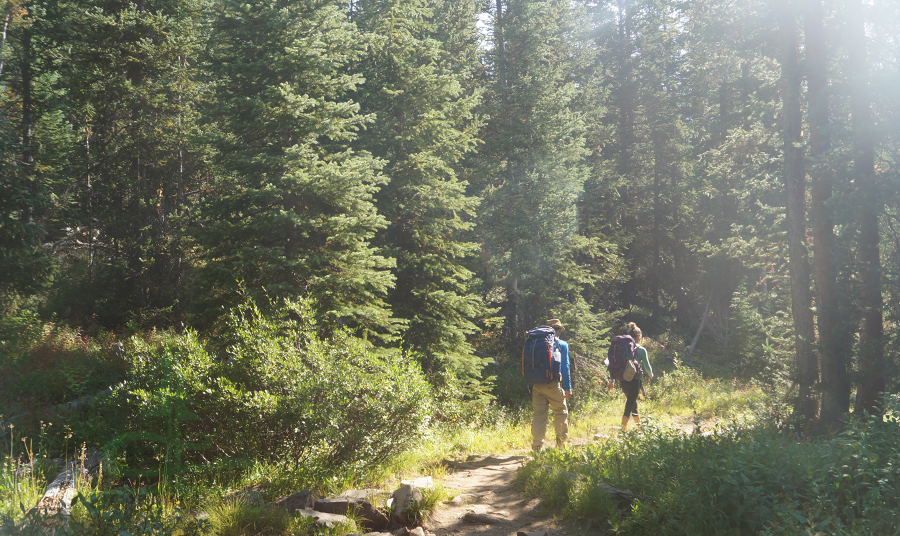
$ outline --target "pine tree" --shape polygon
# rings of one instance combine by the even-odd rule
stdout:
[[[508,344],[518,346],[522,331],[556,314],[591,338],[590,329],[599,327],[596,314],[584,300],[584,292],[598,277],[582,260],[583,256],[601,257],[602,239],[578,235],[578,200],[588,173],[584,111],[577,106],[584,85],[574,76],[591,61],[589,48],[583,46],[586,33],[579,24],[584,18],[569,1],[511,0],[497,2],[492,11],[492,31],[485,57],[489,80],[484,111],[490,119],[484,131],[485,147],[481,150],[484,203],[480,224],[486,256],[485,279],[504,316]]]
[[[884,364],[883,354],[884,340],[882,282],[880,246],[879,217],[882,211],[875,170],[877,135],[875,130],[871,91],[869,87],[869,76],[866,30],[865,2],[846,1],[847,39],[849,66],[848,76],[851,80],[850,97],[854,150],[853,158],[854,182],[858,183],[862,202],[858,209],[859,232],[860,282],[859,302],[861,310],[860,349],[859,354],[859,385],[854,411],[860,415],[865,411],[875,414],[881,406],[880,398],[885,391]]]
[[[798,377],[801,385],[801,395],[798,402],[798,413],[806,418],[814,419],[818,404],[812,392],[814,377],[818,370],[812,304],[810,268],[806,246],[806,195],[801,128],[802,120],[801,97],[801,74],[799,68],[799,53],[797,11],[793,2],[786,2],[780,14],[780,28],[782,44],[781,64],[782,76],[782,116],[784,139],[783,155],[790,264],[791,292],[791,307],[794,330]]]
[[[348,145],[371,118],[360,114],[348,95],[363,81],[359,75],[343,72],[342,67],[360,55],[361,40],[338,3],[325,0],[268,1],[249,4],[229,0],[214,9],[207,68],[212,78],[208,108],[204,111],[216,153],[217,179],[200,209],[201,223],[194,233],[202,254],[194,289],[200,317],[210,320],[235,301],[242,285],[253,295],[267,294],[272,298],[303,295],[314,298],[323,330],[344,326],[385,329],[392,323],[384,295],[393,284],[392,263],[369,243],[386,222],[375,210],[373,197],[384,178],[376,172],[382,162],[365,153],[351,150]]]
[[[0,59],[6,73],[0,71],[0,89],[4,90],[0,102],[0,195],[0,305],[7,314],[17,298],[35,293],[45,284],[52,271],[53,264],[41,246],[46,234],[44,215],[48,200],[46,188],[37,171],[34,155],[35,91],[35,29],[33,13],[34,6],[30,1],[20,5],[7,2]],[[7,30],[15,46],[7,44]],[[7,48],[15,50],[15,54],[6,54]]]
[[[10,313],[17,299],[35,294],[45,285],[53,270],[53,262],[42,247],[46,232],[43,216],[49,203],[48,195],[42,184],[23,172],[22,166],[16,165],[21,153],[20,147],[10,135],[18,130],[14,125],[10,125],[5,117],[0,116],[0,202],[0,309],[5,314]]]
[[[592,69],[596,82],[608,92],[606,113],[598,116],[592,128],[606,136],[592,136],[590,147],[594,152],[594,172],[585,195],[592,205],[585,207],[594,222],[618,243],[625,259],[628,275],[607,301],[613,309],[628,309],[652,327],[658,322],[663,325],[670,312],[664,303],[676,303],[676,313],[683,323],[688,323],[689,292],[699,279],[687,260],[695,193],[696,161],[690,149],[685,119],[697,120],[689,106],[698,93],[688,88],[688,77],[694,73],[686,50],[695,50],[683,23],[688,15],[687,4],[658,1],[627,2],[610,0],[605,2],[587,2],[591,13],[592,41],[599,62]]]
[[[395,315],[406,324],[401,338],[404,351],[420,356],[427,371],[447,369],[457,372],[477,373],[466,337],[478,330],[474,322],[484,311],[473,289],[473,274],[464,264],[477,250],[476,244],[467,240],[478,199],[466,193],[466,183],[457,177],[463,157],[476,148],[479,121],[473,112],[479,97],[472,89],[472,66],[464,60],[477,48],[474,2],[387,0],[355,2],[350,16],[369,41],[367,54],[349,66],[366,79],[356,95],[363,113],[377,117],[353,145],[385,161],[384,173],[389,181],[376,196],[379,213],[387,219],[388,227],[377,235],[376,243],[396,260],[396,286],[387,297]]]
[[[186,192],[194,189],[203,168],[188,146],[196,84],[192,65],[200,43],[199,12],[202,0],[157,1],[46,1],[40,23],[44,73],[43,114],[39,132],[44,169],[54,183],[54,192],[59,202],[57,218],[66,223],[53,231],[53,246],[67,258],[57,299],[112,327],[131,319],[154,324],[168,324],[180,316],[187,255],[178,239]]]

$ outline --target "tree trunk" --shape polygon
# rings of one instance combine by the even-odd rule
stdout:
[[[614,96],[619,115],[617,124],[618,128],[619,147],[616,164],[617,173],[625,182],[621,193],[627,212],[623,217],[623,226],[627,235],[633,237],[637,235],[637,219],[635,215],[636,193],[633,183],[633,163],[631,157],[635,144],[634,121],[635,108],[632,68],[632,31],[630,19],[632,8],[623,0],[617,0],[619,52],[616,69],[616,78],[619,84]],[[623,288],[623,300],[626,307],[634,302],[636,298],[638,264],[637,259],[637,245],[633,243],[624,248],[623,252],[629,276]]]
[[[862,15],[863,3],[859,0],[850,3],[850,11],[847,15],[849,35],[849,77],[851,81],[851,106],[856,146],[855,177],[859,182],[862,196],[858,214],[859,228],[859,255],[861,263],[861,288],[860,303],[862,311],[862,323],[860,332],[859,383],[854,411],[860,414],[864,411],[874,413],[879,410],[881,393],[885,391],[885,378],[882,354],[883,348],[883,302],[881,292],[878,217],[881,211],[875,182],[873,121],[868,86],[869,77],[866,67],[867,58],[864,19]]]
[[[781,30],[782,34],[782,74],[781,87],[783,104],[784,160],[784,174],[787,203],[786,209],[788,226],[789,268],[791,282],[792,314],[795,338],[798,379],[809,381],[817,367],[817,359],[814,346],[815,339],[810,286],[811,282],[810,268],[805,244],[806,234],[805,177],[803,159],[801,124],[801,78],[799,70],[797,25],[796,18],[789,3],[783,7]],[[802,416],[811,419],[816,418],[817,404],[810,390],[811,386],[808,382],[803,388],[798,404],[798,410]]]
[[[6,11],[3,27],[2,34],[0,34],[0,75],[2,75],[4,64],[4,54],[6,47],[6,39],[8,30],[12,15],[12,6],[11,2],[7,2]]]
[[[32,30],[31,26],[32,16],[30,9],[28,9],[27,20],[23,29],[21,48],[21,93],[22,103],[20,132],[22,143],[22,148],[20,165],[23,171],[23,180],[30,200],[34,191],[34,161],[32,148],[33,138],[33,116],[34,106],[32,90],[33,80],[33,59]],[[34,218],[34,207],[29,204],[22,212],[21,219],[26,224],[32,223]],[[38,244],[28,244],[33,247]]]
[[[832,177],[819,160],[830,149],[830,138],[827,130],[829,119],[827,91],[827,60],[821,0],[806,0],[804,8],[804,21],[805,25],[809,121],[809,147],[812,200],[810,213],[812,222],[814,241],[813,247],[819,348],[823,377],[829,385],[834,385],[842,367],[846,377],[845,355],[840,348],[838,303],[836,297],[836,286],[835,241],[831,211],[827,204],[832,195]],[[809,412],[814,411],[816,385],[820,379],[818,367],[811,367],[801,372],[799,379],[801,399],[809,399]]]
[[[651,317],[654,322],[658,322],[661,314],[660,297],[660,271],[662,214],[663,214],[660,192],[662,188],[663,175],[665,134],[657,130],[652,137],[654,150],[653,181],[653,215],[652,248],[652,262],[653,270],[650,283]]]

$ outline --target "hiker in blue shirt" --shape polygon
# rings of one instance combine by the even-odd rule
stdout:
[[[568,440],[568,411],[566,401],[572,394],[568,347],[567,343],[559,338],[560,333],[565,329],[559,319],[549,319],[546,324],[555,330],[557,339],[556,348],[560,353],[560,380],[547,383],[532,383],[532,400],[534,415],[532,425],[532,450],[536,452],[541,450],[546,433],[549,414],[549,409],[553,411],[557,447],[563,447]]]
[[[626,396],[626,402],[622,419],[621,427],[624,432],[628,424],[629,418],[633,419],[639,427],[641,423],[638,411],[637,398],[642,389],[642,379],[639,373],[631,381],[619,380],[621,387]],[[653,372],[650,364],[647,350],[639,344],[642,338],[642,333],[640,329],[634,322],[630,322],[627,326],[625,334],[631,336],[637,345],[637,358],[641,365],[644,373],[649,379],[653,379]],[[611,378],[607,388],[612,389],[614,382]]]

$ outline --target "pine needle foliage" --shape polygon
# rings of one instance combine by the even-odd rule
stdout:
[[[351,16],[368,42],[367,53],[348,66],[366,78],[355,93],[363,112],[377,118],[353,144],[383,160],[387,182],[376,196],[377,209],[389,223],[373,240],[396,260],[396,284],[387,297],[395,316],[404,323],[400,345],[404,351],[417,357],[428,372],[448,371],[462,378],[480,379],[483,362],[472,355],[466,338],[478,330],[475,322],[487,314],[475,291],[477,282],[468,264],[478,248],[470,239],[479,199],[467,192],[467,183],[459,177],[463,158],[478,147],[477,131],[483,121],[475,114],[480,92],[472,90],[474,73],[463,57],[475,55],[475,3],[434,0],[424,2],[405,0],[377,1],[354,1]]]
[[[201,223],[193,233],[200,248],[201,261],[195,283],[200,319],[213,320],[240,300],[236,292],[240,280],[254,297],[261,298],[263,286],[275,298],[308,296],[316,301],[321,324],[337,330],[342,324],[365,330],[390,328],[391,320],[384,296],[395,280],[388,270],[394,263],[370,245],[376,231],[385,226],[384,218],[377,213],[372,198],[385,178],[377,173],[383,162],[347,146],[372,118],[359,113],[359,107],[348,96],[362,81],[360,74],[340,72],[342,67],[362,52],[362,43],[339,3],[326,0],[305,0],[298,2],[271,1],[255,3],[225,1],[211,13],[210,45],[207,61],[211,91],[205,112],[212,144],[217,149],[215,195],[208,196],[200,206]]]

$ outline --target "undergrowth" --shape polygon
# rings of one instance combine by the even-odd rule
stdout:
[[[542,497],[547,508],[610,534],[716,535],[721,534],[894,534],[900,520],[900,429],[897,417],[900,405],[893,399],[884,418],[849,422],[844,432],[835,438],[811,439],[802,437],[770,425],[720,427],[712,433],[686,435],[672,428],[651,425],[582,448],[543,452],[520,472],[519,479],[528,494]],[[604,485],[630,490],[644,497],[622,510],[605,490]]]

